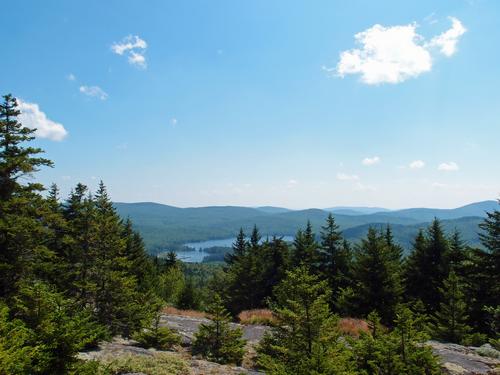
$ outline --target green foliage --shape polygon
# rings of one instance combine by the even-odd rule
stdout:
[[[229,316],[224,308],[220,297],[216,294],[213,304],[209,307],[208,312],[212,319],[211,323],[205,324],[201,324],[198,331],[195,335],[195,340],[192,347],[193,354],[200,354],[209,360],[217,362],[222,364],[229,363],[241,364],[243,358],[245,342],[242,338],[243,333],[240,328],[236,328],[232,329],[229,324]]]
[[[470,327],[466,323],[467,319],[466,310],[466,305],[463,298],[462,287],[459,278],[452,269],[447,279],[444,282],[443,287],[439,289],[442,295],[442,301],[439,309],[435,315],[435,321],[433,325],[433,332],[435,337],[441,340],[456,343],[461,343],[465,336],[470,331]]]
[[[328,302],[330,297],[330,292],[325,281],[321,281],[315,276],[309,273],[307,267],[303,266],[287,273],[286,277],[275,289],[276,301],[271,307],[277,320],[271,334],[267,334],[262,341],[258,349],[259,355],[258,363],[268,374],[334,374],[340,369],[345,370],[348,366],[349,355],[344,346],[339,340],[340,335],[337,329],[337,318],[329,312]]]
[[[36,282],[32,284],[24,284],[20,287],[19,294],[15,296],[15,302],[11,313],[15,318],[7,324],[7,330],[10,325],[14,347],[22,345],[17,354],[28,353],[27,358],[19,360],[19,364],[25,366],[30,370],[26,372],[21,371],[17,373],[44,374],[66,374],[76,361],[75,355],[79,351],[105,337],[105,331],[93,321],[89,311],[82,310],[74,311],[72,301],[65,299],[61,294],[54,291],[44,283]],[[8,316],[4,309],[3,320]]]
[[[355,292],[354,299],[351,303],[355,306],[354,314],[361,316],[365,316],[374,309],[381,316],[383,324],[390,324],[394,317],[396,305],[400,302],[402,291],[400,275],[401,275],[400,262],[394,254],[393,248],[388,245],[385,237],[378,234],[374,228],[370,228],[367,235],[366,239],[363,239],[361,245],[357,246],[355,253],[354,274]]]
[[[180,292],[177,299],[177,304],[176,304],[179,309],[183,309],[188,310],[188,309],[197,310],[199,307],[199,297],[193,281],[192,279],[188,278],[184,283],[183,287]]]
[[[344,240],[332,214],[329,214],[325,226],[322,227],[321,237],[320,270],[323,279],[327,280],[329,288],[332,290],[334,301],[338,298],[341,289],[348,287],[352,279],[352,253],[349,244]]]
[[[428,337],[421,330],[421,323],[408,308],[400,306],[397,310],[394,330],[390,331],[384,330],[379,321],[377,314],[371,314],[368,318],[372,333],[362,333],[359,339],[350,341],[358,374],[382,374],[393,375],[406,374],[410,375],[433,374],[441,374],[439,364],[431,349],[423,344]]]
[[[416,238],[414,243],[413,250],[407,259],[405,271],[405,281],[406,295],[410,298],[416,300],[421,300],[429,313],[435,312],[439,307],[441,300],[441,295],[439,290],[447,276],[449,268],[447,261],[449,254],[449,242],[445,235],[439,220],[435,219],[427,231],[427,236],[421,231]]]
[[[151,356],[123,355],[116,357],[106,358],[99,361],[101,362],[92,366],[98,365],[98,367],[94,368],[94,372],[87,374],[102,375],[116,375],[128,373],[139,373],[159,375],[187,375],[190,373],[186,361],[170,353],[157,353]],[[81,375],[87,375],[86,373]]]

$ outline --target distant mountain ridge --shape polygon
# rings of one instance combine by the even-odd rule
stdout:
[[[332,209],[337,223],[348,239],[356,241],[364,236],[369,226],[384,226],[391,223],[396,240],[407,248],[420,227],[425,227],[435,217],[441,219],[445,228],[451,231],[455,227],[464,232],[464,238],[472,245],[478,245],[478,224],[486,215],[486,211],[498,210],[498,203],[492,200],[474,203],[453,209],[413,208],[392,211],[385,209],[378,212],[369,211],[379,208],[361,207],[336,207],[329,209],[290,210],[285,208],[269,206],[257,207],[221,206],[182,208],[150,202],[128,203],[116,202],[115,207],[122,218],[130,217],[136,228],[142,235],[148,249],[153,253],[171,246],[191,242],[234,237],[241,227],[248,233],[256,224],[263,235],[294,235],[299,228],[303,228],[309,219],[314,229],[318,234],[326,218]]]

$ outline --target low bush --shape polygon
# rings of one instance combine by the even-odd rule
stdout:
[[[238,316],[239,322],[242,324],[251,324],[267,325],[271,326],[276,323],[276,319],[271,310],[267,309],[254,309],[252,310],[246,310],[241,312]]]
[[[155,375],[189,375],[189,369],[187,363],[179,357],[169,353],[156,353],[155,355],[149,356],[132,355],[130,354],[99,360],[100,363],[95,375],[115,375],[127,373],[141,373]]]

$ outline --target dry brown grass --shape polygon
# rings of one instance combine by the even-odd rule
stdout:
[[[273,325],[276,321],[275,317],[271,311],[267,309],[254,309],[252,310],[246,310],[241,312],[238,316],[239,322],[242,324],[252,324],[269,325]]]
[[[166,314],[173,315],[183,316],[195,318],[203,318],[207,317],[206,313],[200,311],[192,310],[184,310],[178,309],[172,306],[167,306],[163,308],[162,312]]]
[[[370,332],[369,327],[366,321],[360,319],[348,318],[341,318],[338,324],[340,332],[345,335],[348,335],[357,338],[363,332]]]

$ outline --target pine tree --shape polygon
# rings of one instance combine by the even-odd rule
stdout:
[[[462,274],[463,262],[466,261],[468,256],[467,251],[467,247],[465,243],[462,238],[461,234],[456,228],[453,233],[449,239],[449,250],[446,255],[446,259],[445,263],[447,268],[447,274],[453,269],[459,276]]]
[[[188,278],[184,283],[184,285],[180,292],[180,293],[177,299],[177,307],[181,309],[187,310],[191,309],[195,310],[198,309],[199,302],[195,287],[192,279]]]
[[[464,337],[470,330],[466,323],[467,318],[466,311],[467,306],[464,302],[461,283],[456,273],[452,270],[449,274],[448,278],[444,281],[443,287],[439,289],[442,296],[442,301],[439,309],[435,315],[435,323],[432,331],[436,338],[447,342],[460,343]]]
[[[247,244],[245,233],[241,227],[236,239],[232,246],[232,253],[226,254],[225,259],[226,265],[230,266],[238,261],[240,258],[245,256],[247,252],[247,248],[248,242]]]
[[[272,309],[277,321],[276,326],[263,339],[258,350],[259,355],[258,360],[260,366],[269,374],[324,374],[337,373],[337,370],[345,370],[348,362],[345,347],[338,342],[339,334],[337,327],[337,318],[331,314],[328,304],[331,297],[326,281],[320,281],[317,276],[310,274],[306,266],[301,266],[287,273],[287,277],[275,289],[275,303],[271,305]]]
[[[489,278],[490,292],[491,299],[488,301],[484,301],[490,306],[500,306],[500,210],[495,210],[492,212],[487,212],[487,216],[479,226],[482,231],[479,235],[483,245],[487,250],[482,259],[483,261],[481,265],[483,268],[483,273]],[[497,201],[500,205],[500,200]]]
[[[298,230],[294,240],[294,249],[292,253],[292,264],[296,267],[304,265],[310,269],[316,271],[319,264],[319,260],[318,245],[315,240],[315,236],[313,232],[311,223],[308,220],[305,230]]]
[[[360,338],[348,340],[354,353],[357,373],[363,374],[410,375],[419,375],[424,374],[437,375],[442,373],[440,366],[430,347],[424,344],[428,337],[421,329],[421,322],[408,308],[399,306],[396,313],[395,328],[391,331],[382,328],[379,317],[376,313],[370,313],[368,320],[371,332],[367,333],[362,332]]]
[[[406,294],[410,299],[417,300],[421,300],[424,304],[428,312],[432,313],[438,309],[441,298],[439,289],[447,275],[448,266],[446,262],[449,251],[449,244],[438,219],[434,219],[431,225],[428,229],[428,234],[426,238],[421,231],[415,241],[413,250],[408,258],[405,271],[405,280]]]
[[[279,284],[284,277],[289,266],[289,251],[288,246],[284,240],[280,237],[274,237],[270,240],[268,240],[262,245],[261,256],[257,264],[257,269],[259,272],[258,280],[260,281],[259,289],[260,293],[259,299],[263,301],[268,298],[272,297],[274,287]]]
[[[333,300],[337,299],[341,289],[349,286],[352,277],[351,273],[352,257],[351,251],[347,241],[344,240],[338,226],[335,222],[333,215],[330,213],[326,221],[326,225],[322,227],[321,238],[321,259],[320,270],[323,279],[327,280],[329,288],[332,290]]]
[[[192,349],[193,354],[200,354],[209,360],[217,362],[222,364],[229,363],[241,364],[244,353],[245,340],[242,339],[243,331],[239,328],[232,329],[229,324],[229,315],[224,308],[220,296],[215,295],[213,304],[210,305],[208,312],[211,318],[211,323],[206,324],[202,323],[199,328],[198,332],[195,334],[195,338]]]
[[[402,293],[399,262],[394,259],[394,254],[387,244],[386,240],[383,236],[379,236],[374,228],[369,228],[367,236],[356,249],[354,267],[354,275],[357,305],[357,311],[361,316],[365,316],[373,310],[377,311],[381,317],[384,324],[391,324],[394,317],[396,304],[398,304]]]
[[[0,107],[0,298],[12,295],[16,289],[16,285],[22,278],[48,271],[42,269],[46,264],[46,260],[52,256],[52,252],[40,243],[47,233],[41,222],[40,212],[44,204],[42,197],[37,193],[44,188],[39,183],[23,183],[30,175],[44,166],[52,166],[52,161],[37,156],[44,151],[23,144],[33,140],[35,130],[27,128],[17,121],[17,117],[20,113],[16,99],[10,95],[4,95],[4,100]]]
[[[98,321],[110,329],[111,333],[129,336],[134,332],[141,328],[147,306],[142,299],[147,297],[138,293],[137,279],[129,273],[131,266],[125,252],[125,242],[122,237],[122,229],[121,222],[109,198],[104,184],[101,182],[94,198],[96,235],[99,240],[91,250],[92,260],[91,277],[95,287],[92,292],[95,314]]]
[[[39,170],[40,167],[53,165],[50,160],[35,156],[44,152],[40,148],[24,147],[23,143],[30,142],[35,138],[34,134],[36,129],[27,128],[17,121],[17,117],[21,113],[18,107],[17,100],[11,94],[3,96],[4,101],[0,106],[0,201],[8,201],[16,192],[27,191],[37,191],[42,190],[42,185],[31,183],[27,185],[22,185],[19,181],[23,178]]]

